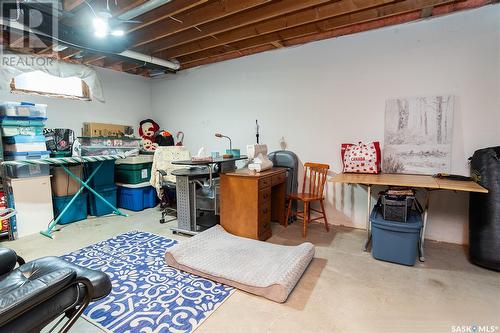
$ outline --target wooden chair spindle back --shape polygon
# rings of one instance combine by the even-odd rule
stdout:
[[[325,164],[307,162],[304,165],[304,179],[302,188],[302,192],[306,194],[306,187],[307,189],[307,193],[311,194],[315,196],[322,197],[329,168],[329,165]]]

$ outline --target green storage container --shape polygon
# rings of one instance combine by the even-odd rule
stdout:
[[[58,158],[71,157],[72,155],[72,151],[54,151],[50,153],[50,156],[54,158]]]
[[[115,178],[116,182],[126,184],[137,184],[149,181],[151,177],[151,171],[152,163],[139,163],[137,164],[119,164],[115,165]]]

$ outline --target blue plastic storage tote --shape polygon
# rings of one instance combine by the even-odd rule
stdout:
[[[27,135],[15,135],[17,136],[4,137],[3,139],[4,143],[8,144],[25,143],[41,142],[45,143],[45,137],[42,135],[29,136]]]
[[[68,209],[58,222],[58,223],[63,225],[82,220],[87,218],[88,211],[87,210],[87,192],[82,192],[75,200]],[[54,217],[57,217],[63,210],[73,197],[73,194],[68,196],[53,197],[53,201]]]
[[[87,163],[85,166],[85,179],[87,179],[98,166],[102,163],[101,167],[90,181],[89,184],[92,188],[99,187],[114,185],[115,179],[115,171],[114,160],[109,160],[111,161],[95,162]]]
[[[131,188],[122,186],[118,186],[117,197],[118,195],[118,207],[134,211],[140,211],[147,208],[154,208],[157,204],[157,197],[155,188],[151,186],[142,187],[138,188]]]
[[[4,146],[4,151],[9,152],[17,152],[38,151],[44,151],[48,149],[46,149],[45,138],[43,135],[39,136],[34,136],[17,135],[3,138]]]
[[[410,211],[407,222],[399,222],[384,220],[381,210],[381,207],[377,205],[374,208],[370,216],[372,228],[372,256],[377,259],[410,266],[414,265],[418,254],[418,247],[420,238],[420,234],[423,224],[421,214],[414,210]]]
[[[113,213],[113,209],[104,203],[101,199],[97,198],[93,193],[89,193],[89,209],[90,215],[96,216],[100,216],[109,214]],[[117,203],[117,190],[115,184],[99,187],[92,188],[103,197],[111,204],[116,207]]]

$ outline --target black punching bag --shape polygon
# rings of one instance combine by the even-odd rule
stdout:
[[[471,175],[480,185],[488,189],[489,193],[470,193],[469,218],[469,244],[470,260],[476,264],[494,270],[500,271],[500,146],[476,150],[471,159]]]

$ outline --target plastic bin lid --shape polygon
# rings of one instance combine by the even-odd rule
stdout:
[[[50,151],[37,151],[21,152],[17,152],[5,151],[4,154],[4,156],[36,156],[49,155],[50,153]]]
[[[17,120],[34,121],[45,121],[49,118],[45,117],[38,117],[20,116],[0,116],[0,121],[7,120],[12,120],[19,121]]]
[[[148,181],[146,182],[145,182],[137,184],[130,184],[118,183],[114,183],[118,186],[126,188],[141,188],[148,187],[152,186],[150,182]]]
[[[40,104],[29,102],[21,101],[23,102],[20,102],[21,105],[26,106],[34,106],[47,107],[47,104]]]
[[[133,156],[122,159],[116,160],[115,164],[136,164],[149,163],[153,162],[153,155],[139,155],[137,156]]]
[[[17,136],[6,137],[4,138],[4,142],[8,144],[21,143],[22,143],[45,142],[46,140],[44,136],[42,135],[29,136],[25,135],[15,135]]]
[[[36,106],[47,107],[47,105],[45,104],[38,104],[30,102],[23,101],[21,102],[6,101],[1,103],[0,104],[1,105],[13,105],[30,106]]]
[[[383,215],[381,211],[381,207],[375,206],[370,215],[370,220],[373,225],[382,227],[386,229],[405,231],[411,232],[416,229],[420,229],[423,225],[421,214],[414,210],[410,210],[408,217],[407,222],[401,222],[384,220]]]

